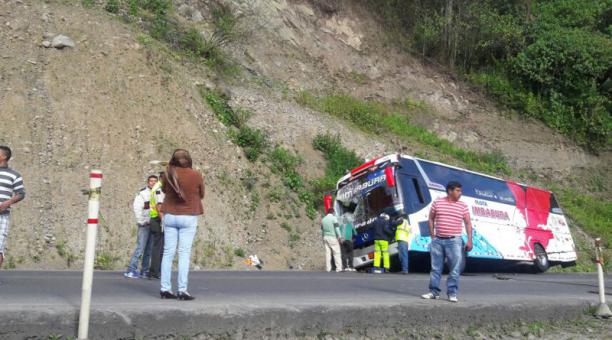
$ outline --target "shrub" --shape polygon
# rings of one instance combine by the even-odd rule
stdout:
[[[113,13],[115,14],[119,12],[119,4],[118,0],[108,0],[105,7],[105,10],[111,13]]]
[[[237,128],[240,128],[244,126],[252,114],[250,111],[241,109],[234,110],[228,103],[229,99],[214,91],[205,89],[201,86],[200,91],[201,95],[210,106],[217,117],[225,126],[233,126]]]
[[[244,258],[245,257],[245,253],[243,249],[239,248],[236,248],[234,251],[234,255],[238,257]]]
[[[256,161],[263,152],[264,152],[268,145],[267,134],[261,130],[251,128],[247,126],[241,126],[237,131],[233,131],[230,135],[234,143],[242,147],[248,160],[252,161]]]

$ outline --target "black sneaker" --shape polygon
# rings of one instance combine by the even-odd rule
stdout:
[[[177,296],[178,301],[179,300],[183,300],[187,301],[194,300],[195,298],[195,297],[191,295],[187,292],[179,292]]]
[[[160,291],[161,300],[162,299],[177,299],[177,295],[176,295],[170,291]]]

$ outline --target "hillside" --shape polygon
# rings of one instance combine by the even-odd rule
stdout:
[[[269,269],[322,269],[318,217],[313,218],[296,191],[286,184],[283,172],[275,169],[268,153],[251,162],[232,134],[233,129],[222,123],[202,94],[229,96],[228,105],[238,112],[251,111],[243,125],[266,132],[269,146],[279,145],[302,159],[295,168],[305,182],[324,176],[326,164],[323,154],[313,148],[313,138],[329,131],[340,136],[342,144],[363,158],[399,151],[439,158],[465,167],[464,163],[433,147],[384,132],[366,130],[335,115],[330,115],[300,100],[305,94],[320,99],[336,93],[349,94],[357,100],[407,104],[410,122],[471,151],[498,154],[507,160],[513,179],[544,185],[574,186],[581,193],[609,199],[611,158],[608,150],[594,156],[539,122],[505,114],[504,110],[452,75],[392,47],[378,18],[366,8],[349,1],[306,1],[266,0],[244,1],[176,1],[166,15],[173,26],[212,37],[231,18],[231,34],[206,58],[186,51],[187,39],[172,39],[172,29],[160,32],[151,10],[140,8],[132,16],[127,0],[109,14],[107,1],[7,1],[0,5],[0,73],[0,142],[12,146],[15,155],[10,164],[25,176],[28,198],[14,209],[6,262],[10,267],[62,269],[81,265],[87,199],[80,193],[87,185],[88,169],[97,168],[104,170],[101,230],[99,236],[98,267],[123,269],[134,246],[135,228],[129,205],[148,174],[161,170],[148,164],[150,160],[168,159],[174,147],[190,149],[197,169],[204,173],[208,190],[204,203],[206,214],[200,225],[192,257],[197,268],[243,268],[242,255],[257,254]],[[45,36],[66,35],[76,43],[74,48],[55,49],[42,47]],[[589,185],[595,178],[599,189],[593,191]]]

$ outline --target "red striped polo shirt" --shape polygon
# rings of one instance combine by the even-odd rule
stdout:
[[[445,237],[454,236],[461,236],[462,232],[462,221],[469,218],[469,210],[467,204],[461,201],[453,202],[449,201],[447,197],[439,198],[434,201],[431,208],[430,214],[435,214],[434,221],[434,228],[435,236]]]

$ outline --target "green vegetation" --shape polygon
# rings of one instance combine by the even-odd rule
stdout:
[[[289,224],[286,222],[282,222],[280,226],[280,227],[288,232],[291,232],[291,228]]]
[[[423,104],[407,101],[402,103],[390,104],[373,101],[364,101],[345,94],[337,94],[320,97],[316,97],[307,92],[301,92],[296,99],[299,103],[319,111],[324,112],[354,123],[356,127],[366,132],[383,133],[390,133],[403,139],[407,142],[413,143],[415,142],[432,148],[461,162],[469,169],[488,173],[509,175],[511,170],[501,153],[479,153],[463,149],[442,138],[422,127],[410,124],[409,110],[416,109],[423,109]]]
[[[119,12],[119,4],[118,0],[108,0],[105,7],[105,10],[111,13],[115,13],[115,14]]]
[[[85,8],[89,8],[93,7],[94,3],[94,0],[82,0],[82,4]]]
[[[223,247],[224,259],[224,266],[227,267],[232,267],[234,264],[234,258],[235,254],[233,249],[231,245],[227,245]]]
[[[228,103],[228,99],[221,95],[213,91],[200,88],[200,93],[204,100],[208,103],[219,120],[225,125],[230,127],[229,136],[235,144],[243,148],[247,159],[254,162],[265,152],[268,147],[268,138],[266,133],[262,130],[252,128],[246,125],[246,123],[252,114],[248,111],[240,109],[234,110]]]
[[[293,249],[298,241],[302,238],[301,237],[299,234],[295,233],[290,233],[289,236],[288,240],[289,244],[289,247]]]
[[[363,160],[361,159],[352,151],[343,146],[339,136],[328,133],[317,135],[313,140],[313,147],[323,153],[327,163],[324,176],[313,181],[313,191],[318,199],[322,200],[324,193],[335,189],[336,182],[350,170],[362,164]]]
[[[56,243],[56,250],[59,256],[64,259],[66,260],[67,267],[70,268],[72,264],[73,264],[77,257],[68,249],[67,250],[66,242],[62,240],[61,240]]]
[[[230,137],[235,144],[243,148],[246,158],[251,161],[256,161],[268,146],[267,135],[263,130],[251,128],[245,125],[236,130],[230,130]]]
[[[119,259],[120,258],[109,253],[103,252],[99,252],[96,256],[95,260],[94,261],[94,267],[95,269],[104,270],[110,270],[114,269],[115,265],[115,264]]]
[[[537,1],[508,0],[500,1],[434,0],[430,1],[408,0],[370,0],[367,4],[381,14],[392,35],[392,43],[448,66],[462,73],[505,105],[527,116],[536,118],[572,138],[590,150],[597,151],[610,146],[612,126],[612,77],[612,29],[610,23],[612,0],[559,0]]]
[[[6,261],[5,268],[8,269],[15,269],[16,267],[16,265],[15,260],[13,256],[7,256]]]
[[[243,249],[241,248],[236,248],[234,251],[234,255],[238,257],[243,258],[245,257],[245,253]]]
[[[565,213],[569,215],[579,226],[591,235],[601,238],[609,248],[612,246],[612,203],[609,201],[598,199],[594,197],[582,194],[570,188],[566,188],[557,192],[557,194]]]
[[[172,0],[107,0],[104,9],[111,13],[118,14],[128,21],[137,23],[153,37],[190,57],[200,60],[213,69],[218,71],[222,74],[233,74],[238,70],[223,50],[226,45],[240,38],[244,33],[239,27],[241,17],[234,14],[230,7],[216,2],[208,3],[211,8],[213,31],[207,35],[194,28],[181,23],[175,16]],[[93,0],[82,0],[83,7],[93,7],[95,3]]]

